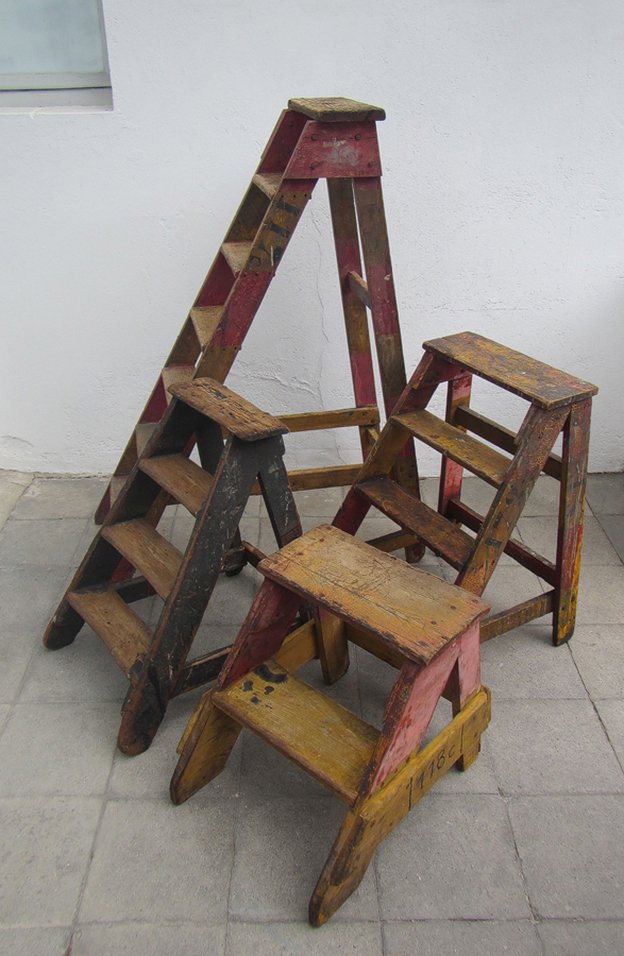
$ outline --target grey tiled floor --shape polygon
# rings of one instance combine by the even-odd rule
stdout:
[[[114,749],[119,710],[127,686],[102,646],[86,627],[73,646],[51,654],[40,646],[44,626],[93,532],[91,516],[103,486],[99,479],[48,479],[5,473],[0,475],[0,590],[3,612],[0,634],[0,799],[1,829],[0,952],[5,956],[42,956],[119,954],[235,956],[308,953],[401,956],[526,954],[530,956],[617,956],[624,951],[624,475],[598,475],[591,478],[577,633],[568,647],[552,648],[546,623],[531,624],[483,646],[483,676],[493,693],[493,716],[478,762],[465,774],[449,772],[381,847],[360,888],[327,926],[314,931],[305,924],[307,902],[341,817],[342,806],[300,771],[252,737],[243,735],[222,775],[187,804],[174,808],[167,798],[176,745],[200,692],[175,700],[149,752],[130,760]],[[202,649],[231,641],[259,581],[255,571],[247,569],[237,578],[221,580],[197,640]],[[393,673],[357,650],[349,673],[330,693],[371,721],[378,719]],[[554,483],[543,478],[520,521],[519,534],[529,546],[552,551],[556,503]],[[500,608],[540,591],[539,581],[506,559],[498,570],[487,598]],[[339,494],[324,492],[297,496],[306,528],[333,517]],[[245,537],[270,549],[270,526],[254,501],[245,520]],[[171,511],[166,518],[168,534],[181,546],[191,525],[185,516]],[[157,613],[153,600],[140,609],[147,621]],[[383,519],[368,523],[373,535],[387,530]],[[307,666],[306,680],[319,683],[315,663]],[[441,562],[429,555],[424,566],[442,572]],[[481,494],[475,484],[468,492],[477,506]],[[426,483],[425,498],[434,497],[433,483]]]

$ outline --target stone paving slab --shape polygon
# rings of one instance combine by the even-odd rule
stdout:
[[[71,941],[72,956],[128,956],[137,953],[233,956],[285,954],[387,956],[512,953],[516,956],[624,956],[624,572],[618,538],[624,521],[624,476],[591,476],[577,631],[569,645],[554,649],[546,618],[483,645],[482,670],[493,696],[493,718],[478,761],[465,773],[450,771],[382,845],[359,890],[328,925],[313,931],[306,922],[308,900],[344,813],[344,805],[248,732],[241,736],[223,773],[181,808],[170,804],[167,793],[178,740],[203,690],[175,699],[149,751],[132,759],[114,748],[127,683],[99,641],[86,627],[70,647],[51,653],[40,644],[44,628],[96,528],[91,519],[104,483],[101,479],[49,478],[0,473],[0,860],[0,952],[9,956],[66,956]],[[193,649],[196,654],[231,642],[261,580],[247,567],[239,577],[220,580]],[[350,671],[328,693],[371,722],[379,722],[395,672],[360,649],[352,647]],[[540,478],[518,532],[530,544],[552,547],[557,507],[556,482]],[[541,591],[540,581],[505,558],[486,596],[499,608]],[[342,489],[297,494],[306,529],[331,520],[345,493]],[[269,550],[275,547],[263,504],[256,497],[245,510],[244,535]],[[170,508],[161,525],[182,547],[192,523],[183,508]],[[492,490],[468,478],[466,497],[476,508],[486,507]],[[134,607],[153,624],[162,602],[152,598]],[[449,705],[441,701],[426,739],[447,721]],[[302,672],[311,685],[323,687],[317,661]],[[423,562],[429,571],[453,575],[430,553]],[[423,481],[424,500],[435,504],[436,481]],[[387,522],[370,519],[363,532],[383,533]]]

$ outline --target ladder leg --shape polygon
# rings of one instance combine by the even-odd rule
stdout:
[[[327,181],[343,308],[355,402],[358,407],[377,405],[368,323],[365,305],[353,294],[349,283],[349,273],[354,272],[361,276],[362,272],[352,179],[328,179]],[[373,443],[368,428],[360,427],[360,435],[363,457],[367,455]]]
[[[582,545],[591,406],[591,400],[573,405],[564,429],[557,554],[558,586],[556,590],[554,615],[553,644],[558,645],[569,640],[574,631],[580,568],[580,558]]]
[[[518,450],[497,492],[489,511],[477,536],[473,552],[457,577],[456,584],[475,594],[482,594],[493,573],[526,503],[568,415],[568,409],[555,408],[547,411],[531,406],[521,427],[518,440]]]
[[[464,468],[458,463],[443,455],[441,468],[438,510],[440,514],[446,516],[449,502],[460,498]],[[469,406],[472,379],[472,375],[468,374],[459,378],[449,381],[446,408],[446,420],[458,427],[454,420],[457,408]]]
[[[174,804],[179,804],[185,801],[220,773],[224,767],[241,730],[241,725],[215,707],[211,701],[211,693],[203,696],[190,728],[185,734],[178,749],[180,756],[170,784],[170,795]]]
[[[263,456],[263,462],[259,467],[258,477],[263,497],[274,534],[279,547],[282,547],[302,534],[302,528],[295,502],[288,480],[288,476],[283,460],[284,440],[280,437],[268,439],[263,443],[266,449]]]
[[[378,834],[374,826],[364,820],[356,810],[349,810],[346,815],[334,844],[317,883],[309,904],[309,923],[314,926],[322,926],[358,887],[365,874],[377,846],[385,834],[381,829]]]
[[[143,672],[135,685],[131,687],[126,698],[117,744],[123,752],[134,755],[147,749],[161,722],[193,640],[217,581],[229,543],[233,539],[257,472],[257,458],[247,443],[232,438],[228,443],[215,472],[213,489],[196,521],[186,553],[177,575],[176,582],[162,612]]]
[[[354,180],[354,189],[363,255],[369,292],[371,297],[371,310],[386,413],[389,417],[406,386],[406,374],[400,330],[380,178],[372,177]],[[419,479],[413,442],[407,442],[396,464],[397,480],[406,491],[420,498]],[[418,561],[424,553],[424,545],[419,543],[406,550],[407,560]]]

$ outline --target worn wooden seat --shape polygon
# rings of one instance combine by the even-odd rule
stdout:
[[[257,566],[266,578],[237,637],[215,687],[203,699],[192,718],[179,745],[180,758],[171,783],[171,795],[176,804],[185,800],[221,772],[242,727],[249,729],[317,779],[347,804],[349,809],[309,903],[309,920],[314,926],[324,923],[358,886],[379,843],[445,771],[456,765],[463,770],[476,758],[490,713],[489,694],[480,684],[479,651],[480,619],[488,607],[481,599],[379,551],[331,526],[320,526],[288,544]],[[294,676],[290,667],[278,660],[292,620],[301,606],[314,606],[320,632],[343,644],[342,671],[348,666],[348,638],[398,665],[398,674],[379,729]],[[421,752],[421,743],[441,695],[451,698],[452,716],[446,728]]]
[[[214,679],[227,656],[227,647],[187,662],[187,656],[221,570],[235,574],[247,559],[256,564],[260,556],[254,547],[241,541],[237,526],[254,484],[258,478],[278,544],[284,545],[302,532],[283,462],[285,425],[214,380],[203,378],[171,384],[172,401],[163,418],[142,447],[139,459],[95,538],[46,631],[44,642],[52,650],[71,644],[85,622],[97,633],[130,682],[117,742],[126,754],[137,754],[149,746],[172,697]],[[195,524],[183,553],[157,528],[163,498],[173,497],[195,517]],[[163,601],[155,627],[148,626],[129,605],[136,600],[155,594]],[[317,654],[313,633],[300,642],[290,641],[284,651],[287,660],[300,663]],[[192,437],[197,442],[201,466],[185,456]]]
[[[482,594],[492,577],[503,552],[543,579],[551,589],[489,618],[481,627],[482,639],[488,639],[532,619],[553,613],[553,643],[568,641],[574,630],[581,548],[591,400],[597,389],[591,384],[469,331],[423,343],[426,352],[333,522],[338,527],[354,535],[372,505],[392,519],[410,539],[387,536],[389,550],[419,539],[458,571],[456,583],[473,594]],[[541,472],[561,482],[560,507],[555,562],[532,551],[512,535],[531,491]],[[443,455],[437,511],[397,484],[394,468],[414,437]],[[529,409],[517,434],[469,407],[473,374],[529,401]],[[480,515],[461,500],[463,470],[470,472],[497,489],[487,515]],[[426,408],[439,385],[448,382],[448,392],[445,419],[433,414]],[[551,452],[560,432],[564,434],[562,457]]]

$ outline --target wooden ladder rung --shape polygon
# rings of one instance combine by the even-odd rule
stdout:
[[[387,477],[368,480],[356,485],[358,492],[366,496],[376,507],[406,530],[417,535],[437,554],[441,556],[456,569],[462,568],[472,553],[474,546],[474,540],[457,526],[421,501],[407,493],[393,480]]]
[[[148,422],[144,423],[139,423],[135,429],[136,445],[137,456],[140,457],[158,425],[157,423]]]
[[[183,383],[192,380],[195,370],[193,366],[183,365],[171,365],[166,367],[162,370],[161,377],[167,403],[171,401],[170,389],[172,385]]]
[[[221,251],[228,265],[235,276],[239,275],[243,270],[247,262],[252,246],[252,242],[247,241],[241,242],[224,242],[221,247]]]
[[[181,503],[191,514],[196,515],[202,507],[206,500],[213,485],[213,477],[198,465],[182,455],[165,455],[157,457],[144,459],[138,464],[141,470],[152,478],[177,501]]]
[[[144,576],[163,600],[167,599],[173,587],[182,559],[182,554],[161,535],[143,518],[102,527],[102,536]]]
[[[274,660],[269,660],[222,691],[213,692],[212,700],[216,707],[253,731],[328,787],[351,806],[355,802],[362,777],[371,757],[379,735],[377,730],[339,704],[294,677]]]
[[[269,199],[273,199],[278,190],[282,180],[282,174],[278,173],[258,173],[253,176],[253,182]]]
[[[508,469],[511,463],[510,459],[480,442],[463,431],[444,421],[425,409],[392,416],[392,421],[397,423],[423,442],[466,468],[471,472],[496,487],[500,486],[504,480]]]
[[[190,311],[190,318],[198,340],[201,349],[208,345],[220,321],[223,314],[223,306],[211,306],[203,307],[195,306]]]
[[[379,424],[380,419],[379,410],[376,405],[361,406],[361,407],[287,414],[278,416],[291,433],[306,431],[330,429],[357,426],[361,427]]]
[[[112,588],[100,590],[89,590],[70,592],[67,596],[68,603],[95,632],[106,645],[118,665],[129,678],[132,666],[139,656],[147,652],[153,637],[147,626],[128,606]]]

